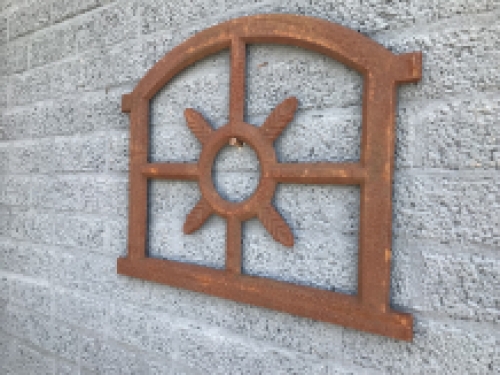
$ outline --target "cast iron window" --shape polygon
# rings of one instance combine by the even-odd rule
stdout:
[[[336,24],[310,17],[290,15],[258,15],[235,19],[202,31],[173,49],[151,68],[131,93],[123,96],[122,111],[130,113],[130,186],[128,248],[127,256],[118,260],[118,273],[188,289],[251,304],[405,340],[411,340],[413,332],[412,315],[391,310],[389,304],[391,247],[392,235],[392,182],[394,155],[396,89],[398,84],[418,81],[421,77],[421,53],[395,55],[380,45],[356,32]],[[260,128],[244,123],[246,44],[269,43],[294,45],[322,53],[347,65],[361,73],[364,79],[361,161],[354,163],[277,163],[273,142],[293,117],[298,101],[293,97],[287,99],[275,108]],[[358,274],[358,293],[354,296],[247,275],[241,273],[241,222],[257,216],[276,241],[293,246],[293,236],[288,226],[271,203],[277,183],[299,183],[360,185],[361,195]],[[231,51],[229,123],[214,131],[197,111],[185,109],[187,124],[203,146],[198,163],[152,163],[148,162],[149,134],[149,103],[156,93],[178,73],[195,62],[227,48]],[[146,250],[148,198],[148,179],[172,179],[198,181],[202,198],[188,215],[184,227],[185,234],[198,229],[210,215],[217,214],[227,219],[225,270],[148,257]],[[220,197],[212,182],[211,168],[217,152],[232,139],[243,140],[256,151],[261,167],[261,180],[253,195],[243,202],[229,202]]]

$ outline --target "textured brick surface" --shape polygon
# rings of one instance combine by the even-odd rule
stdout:
[[[77,52],[77,38],[75,33],[63,26],[61,27],[52,27],[48,29],[40,31],[33,36],[30,47],[30,63],[31,67],[37,67],[63,58]]]
[[[0,0],[0,373],[5,374],[311,374],[374,375],[383,374],[497,374],[500,370],[500,349],[499,164],[499,0],[324,1],[284,0],[227,1],[93,0]],[[400,87],[398,94],[393,212],[393,244],[390,305],[415,315],[415,340],[407,343],[116,274],[116,257],[126,255],[128,215],[129,117],[121,112],[121,99],[164,54],[195,33],[224,20],[257,13],[288,13],[315,16],[358,30],[396,53],[424,51],[422,82]],[[279,162],[348,162],[360,160],[363,76],[324,56],[291,46],[253,45],[247,49],[247,82],[246,121],[259,127],[276,105],[290,95],[299,98],[297,114],[274,144]],[[287,249],[274,241],[257,219],[243,225],[243,269],[245,273],[351,294],[356,293],[360,187],[279,184],[273,202],[293,231],[296,246]],[[200,61],[181,72],[150,101],[150,160],[197,162],[202,146],[188,128],[183,113],[186,108],[196,108],[215,129],[228,122],[230,53],[226,50]],[[195,182],[155,181],[149,184],[148,248],[150,256],[222,268],[225,260],[225,220],[213,215],[196,234],[183,235],[184,220],[201,195]],[[249,146],[222,149],[212,170],[214,185],[227,200],[242,200],[254,191],[260,176],[259,162]]]
[[[495,347],[498,343],[498,338],[487,332],[475,332],[461,329],[442,322],[424,322],[417,321],[415,337],[413,343],[403,343],[381,337],[372,336],[366,337],[355,331],[346,331],[344,337],[346,360],[364,366],[370,365],[383,371],[383,373],[394,374],[406,373],[419,374],[439,373],[450,374],[460,373],[467,374],[495,373],[498,357],[498,351]]]
[[[53,21],[51,15],[51,2],[49,1],[38,2],[33,0],[25,1],[25,4],[14,10],[9,16],[9,38],[12,39],[21,36],[50,25]]]
[[[10,83],[8,78],[1,78],[0,76],[0,108],[7,107],[8,103],[9,93],[9,85]]]
[[[8,40],[8,18],[4,15],[0,15],[0,45],[6,43]]]
[[[0,67],[0,76],[5,76],[28,69],[28,48],[25,38],[8,44],[0,45],[0,57],[2,64]]]
[[[77,373],[79,367],[77,363],[66,362],[64,361],[59,361],[56,365],[55,375],[71,375]]]
[[[443,312],[455,318],[479,321],[490,321],[496,323],[500,322],[500,269],[498,265],[498,258],[480,254],[461,254],[457,257],[453,252],[436,254],[427,247],[423,253],[423,260],[422,287],[423,302],[430,311],[438,311]]]
[[[76,2],[68,0],[55,0],[52,4],[52,12],[53,18],[55,22],[62,21],[62,20],[76,16],[81,13],[88,11],[99,6],[104,1],[100,0],[84,0]]]
[[[429,141],[420,140],[421,147],[422,165],[434,168],[465,169],[477,169],[498,168],[499,162],[499,134],[494,119],[500,115],[500,102],[497,97],[489,95],[476,97],[451,100],[437,103],[417,117],[421,124],[425,124],[425,133],[421,134]]]
[[[55,362],[53,358],[48,357],[43,353],[37,351],[23,344],[16,344],[13,350],[13,365],[9,369],[12,373],[23,374],[37,373],[43,375],[52,375],[54,371]]]
[[[401,174],[395,187],[395,230],[403,235],[422,239],[427,238],[437,239],[442,242],[458,241],[464,243],[478,243],[488,245],[497,245],[499,240],[498,205],[497,173],[478,172],[462,175],[453,172],[449,173],[422,174],[418,173]]]

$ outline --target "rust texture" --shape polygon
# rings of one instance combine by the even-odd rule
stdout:
[[[389,305],[391,244],[392,238],[392,179],[394,159],[396,90],[398,84],[421,80],[422,56],[418,52],[396,56],[377,43],[345,27],[315,18],[291,15],[259,15],[235,19],[200,32],[175,48],[154,65],[131,93],[123,96],[122,111],[130,113],[131,129],[130,154],[130,187],[128,249],[127,257],[118,259],[118,273],[298,315],[404,340],[411,340],[413,335],[413,320],[410,314],[393,311]],[[358,71],[364,78],[362,140],[360,162],[353,163],[281,163],[277,161],[273,143],[292,119],[298,106],[296,97],[287,98],[272,111],[260,128],[244,122],[246,45],[252,43],[270,43],[294,45],[322,53]],[[245,275],[241,273],[241,222],[257,216],[275,240],[287,246],[293,246],[294,240],[291,230],[271,203],[277,183],[360,185],[361,192],[358,279],[358,293],[354,296],[262,278]],[[173,77],[191,64],[224,49],[231,50],[230,101],[229,123],[214,131],[201,114],[192,109],[185,109],[186,124],[203,146],[198,163],[148,163],[149,101]],[[172,179],[198,181],[202,197],[187,216],[183,229],[185,233],[193,233],[214,213],[227,219],[226,266],[224,270],[147,257],[146,247],[148,202],[147,197],[148,179]],[[234,203],[222,199],[214,187],[211,176],[212,165],[219,150],[227,144],[249,144],[256,151],[261,167],[260,182],[254,194],[243,202]]]

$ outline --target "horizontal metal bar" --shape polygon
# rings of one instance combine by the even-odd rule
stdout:
[[[375,312],[364,307],[356,296],[349,295],[258,277],[236,274],[229,271],[161,259],[147,258],[132,261],[127,258],[119,258],[118,263],[118,274],[127,275],[207,294],[244,303],[277,310],[300,316],[332,323],[408,341],[412,339],[412,331],[413,323],[411,314],[390,311],[383,313]]]
[[[357,185],[361,184],[365,178],[365,169],[358,163],[325,163],[280,163],[271,169],[267,177],[271,177],[275,179],[279,182],[308,184],[326,184]]]
[[[145,176],[149,178],[161,179],[184,180],[198,180],[199,173],[197,164],[193,163],[149,163],[141,167],[141,173]]]

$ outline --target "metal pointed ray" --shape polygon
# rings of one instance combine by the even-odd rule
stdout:
[[[213,210],[205,199],[201,198],[196,205],[187,216],[183,228],[183,232],[186,234],[190,234],[194,232],[199,229],[212,214]]]
[[[191,108],[187,108],[184,112],[185,117],[187,122],[187,126],[189,127],[191,131],[197,138],[203,145],[206,140],[210,135],[213,131],[211,127],[201,114],[195,110]]]
[[[270,205],[266,205],[258,212],[258,217],[262,224],[275,240],[287,247],[292,247],[294,243],[294,238],[292,233],[288,225],[280,214]]]
[[[293,118],[297,109],[298,105],[298,101],[295,97],[291,97],[286,99],[276,107],[268,117],[262,126],[260,130],[264,133],[265,137],[273,141],[278,138],[281,133],[284,129],[290,122]]]

